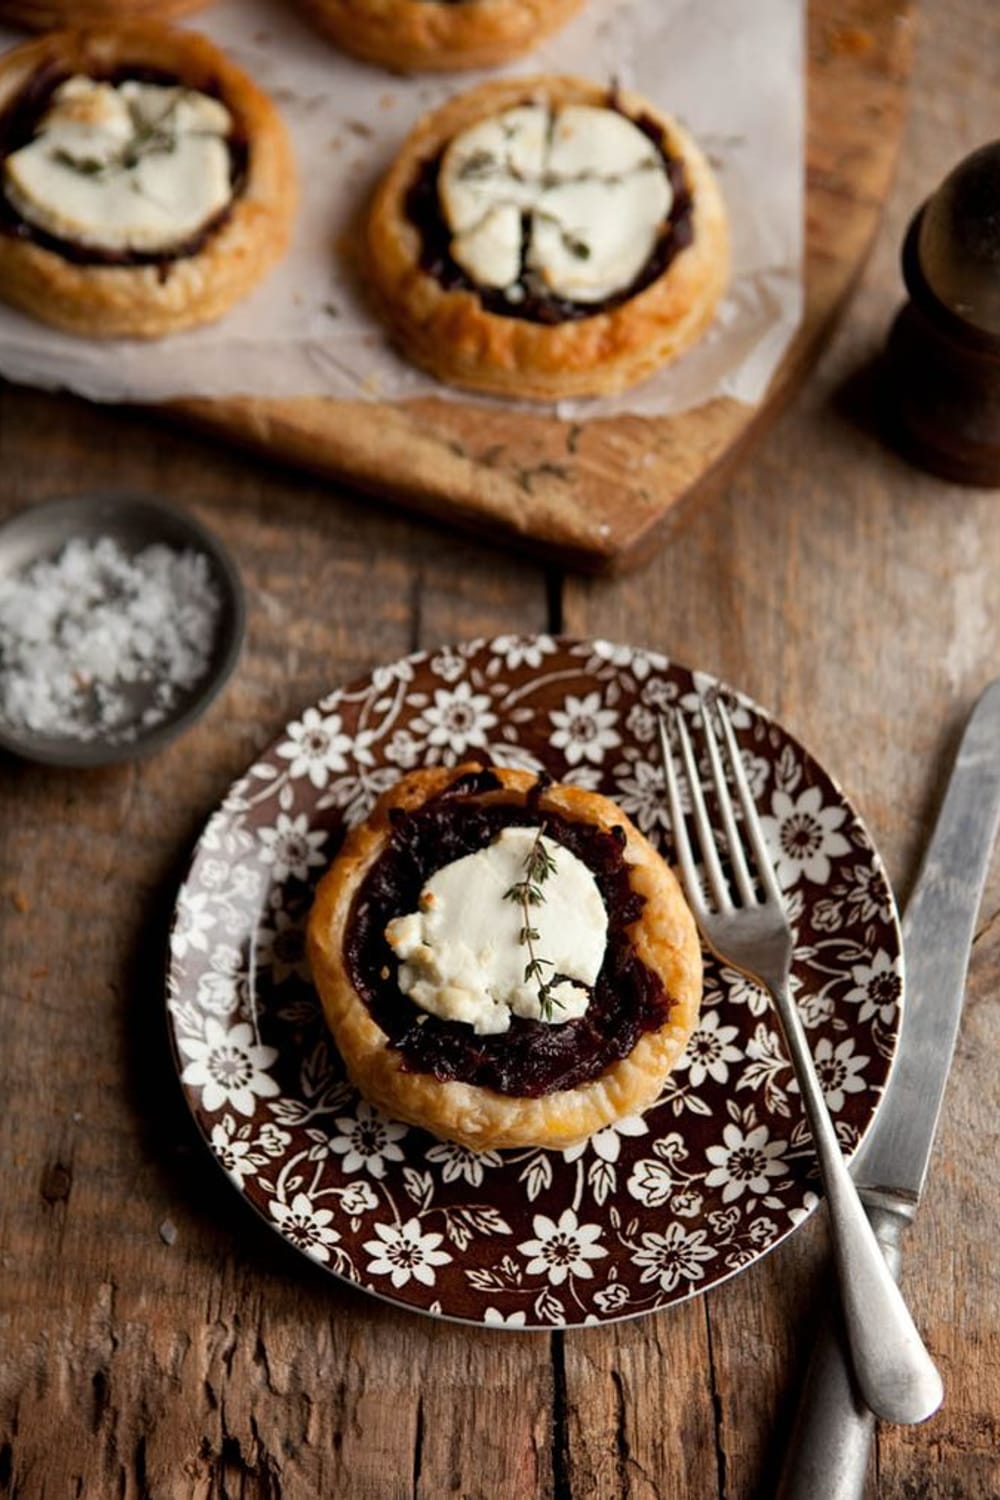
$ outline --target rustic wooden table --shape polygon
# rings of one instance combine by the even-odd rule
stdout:
[[[10,388],[0,391],[0,509],[87,485],[158,490],[194,508],[233,548],[250,589],[250,630],[243,662],[222,700],[191,734],[147,764],[84,775],[45,771],[7,760],[0,767],[3,1148],[0,1205],[0,1493],[24,1500],[198,1500],[425,1497],[728,1500],[768,1497],[819,1305],[825,1238],[820,1215],[751,1271],[703,1298],[649,1319],[551,1336],[477,1331],[400,1312],[313,1273],[222,1186],[190,1123],[163,1045],[160,952],[178,877],[198,828],[232,779],[290,716],[336,682],[416,647],[517,628],[593,634],[654,646],[746,688],[818,752],[864,813],[905,899],[965,712],[1000,664],[1000,494],[954,489],[905,467],[873,435],[866,373],[900,296],[898,249],[910,213],[959,156],[997,132],[1000,14],[992,0],[926,0],[900,176],[869,271],[820,367],[726,493],[694,509],[667,549],[641,572],[615,581],[580,582],[147,420]],[[946,1408],[923,1429],[880,1430],[870,1492],[883,1500],[1000,1495],[1000,1309],[995,1250],[1000,1207],[1000,1006],[1000,871],[994,871],[980,917],[961,1038],[926,1202],[906,1245],[905,1285],[946,1378]]]

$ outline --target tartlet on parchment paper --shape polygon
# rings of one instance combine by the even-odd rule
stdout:
[[[93,338],[121,337],[154,338],[215,319],[249,291],[283,254],[289,238],[297,194],[294,160],[284,123],[267,95],[211,42],[192,32],[145,20],[53,32],[0,57],[0,116],[8,133],[0,230],[0,295],[12,305],[62,329]],[[56,95],[70,80],[94,80],[122,90],[129,80],[156,81],[218,102],[228,114],[229,194],[223,209],[186,241],[149,253],[115,252],[38,228],[10,201],[15,145],[30,145],[42,131]],[[65,167],[82,178],[99,179],[106,167],[83,159]],[[157,148],[155,134],[146,129],[141,148],[152,154]],[[114,162],[124,172],[136,170],[134,160]],[[170,161],[165,147],[159,160]]]

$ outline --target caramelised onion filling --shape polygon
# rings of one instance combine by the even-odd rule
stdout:
[[[590,1081],[633,1050],[642,1033],[662,1027],[673,1004],[660,979],[638,959],[626,929],[641,916],[644,899],[631,889],[621,831],[608,832],[539,807],[537,797],[522,803],[489,798],[501,785],[489,770],[460,780],[415,812],[398,815],[389,843],[366,877],[354,903],[344,950],[345,963],[354,986],[392,1046],[401,1052],[406,1070],[493,1089],[509,1096],[538,1097]],[[556,1026],[516,1015],[503,1035],[478,1035],[464,1022],[445,1021],[418,1008],[399,988],[398,962],[384,935],[389,920],[415,910],[422,887],[436,869],[489,845],[503,827],[537,827],[544,823],[547,836],[564,845],[591,870],[609,916],[606,954],[585,1014]]]

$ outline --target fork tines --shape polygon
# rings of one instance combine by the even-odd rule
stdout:
[[[715,699],[715,709],[725,746],[725,765],[708,703],[699,700],[699,719],[709,767],[708,788],[721,819],[724,847],[743,906],[758,905],[757,881],[768,899],[780,903],[780,894],[739,749],[725,702]],[[671,723],[683,763],[683,775],[689,794],[691,819],[712,902],[720,913],[734,908],[734,897],[721,862],[690,733],[681,710],[670,710]],[[659,730],[671,823],[680,869],[692,906],[705,905],[681,793],[681,777],[665,718],[660,715]],[[756,869],[751,870],[730,789],[730,781],[736,790],[744,829]]]

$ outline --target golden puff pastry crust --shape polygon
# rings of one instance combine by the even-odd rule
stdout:
[[[353,1083],[366,1098],[390,1115],[477,1150],[538,1146],[560,1148],[580,1142],[616,1119],[645,1110],[655,1101],[695,1027],[701,998],[702,960],[696,928],[675,876],[655,849],[608,798],[576,787],[551,784],[538,793],[538,778],[524,771],[490,768],[500,789],[475,794],[482,803],[500,802],[523,808],[529,801],[541,819],[547,813],[603,830],[622,829],[629,889],[645,898],[640,917],[625,930],[635,956],[661,981],[670,1003],[666,1018],[657,1029],[642,1031],[631,1051],[586,1083],[533,1097],[513,1095],[455,1079],[441,1081],[429,1072],[407,1071],[402,1053],[392,1045],[354,985],[345,956],[355,902],[368,873],[386,849],[400,814],[418,811],[464,776],[482,772],[482,766],[464,766],[413,771],[381,797],[367,821],[354,829],[318,887],[308,926],[308,948],[313,976],[327,1020]]]
[[[375,192],[366,227],[367,266],[376,302],[395,342],[412,361],[445,382],[495,395],[551,401],[567,397],[610,394],[629,388],[690,347],[709,326],[729,276],[729,240],[726,210],[712,170],[699,147],[682,127],[640,96],[568,75],[490,81],[448,102],[419,121]],[[454,138],[475,124],[521,104],[538,102],[555,109],[571,105],[614,107],[633,121],[657,127],[666,155],[681,164],[691,203],[691,242],[679,250],[649,285],[611,306],[574,319],[549,324],[487,310],[477,289],[449,288],[422,266],[422,237],[407,208],[416,184]]]
[[[76,27],[104,23],[118,23],[136,19],[164,20],[203,8],[210,0],[0,0],[0,21],[34,31],[47,31],[70,26]]]
[[[300,0],[305,10],[337,46],[367,61],[398,71],[441,71],[494,66],[530,50],[578,11],[584,0]]]
[[[283,255],[289,238],[297,197],[295,165],[285,125],[268,97],[212,43],[197,34],[148,20],[54,32],[15,49],[0,59],[0,118],[39,76],[119,77],[130,69],[147,70],[219,98],[234,118],[234,134],[246,151],[246,173],[225,214],[192,251],[146,263],[111,263],[71,258],[31,237],[0,230],[0,297],[37,318],[72,333],[93,338],[156,338],[216,319],[250,291]]]

